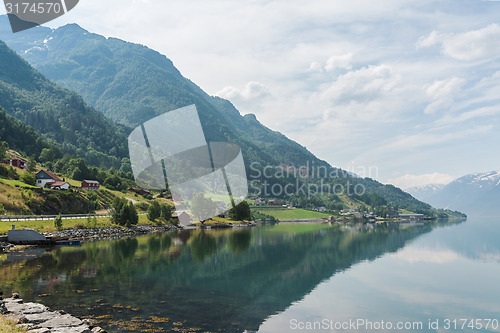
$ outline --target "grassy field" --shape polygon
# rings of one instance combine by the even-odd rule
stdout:
[[[29,185],[19,180],[15,180],[0,178],[0,182],[7,185],[14,187],[27,188],[32,188],[37,189],[37,187],[35,186]]]
[[[0,315],[0,333],[10,333],[27,332],[27,330],[20,328],[16,328],[13,323],[5,318],[4,316]]]
[[[0,222],[0,234],[6,234],[8,230],[12,229],[12,225],[16,225],[16,229],[30,228],[42,232],[52,232],[57,230],[54,226],[54,219],[49,220],[32,221],[10,222]],[[63,228],[73,228],[79,226],[83,226],[87,227],[88,223],[87,218],[82,218],[80,219],[63,219]],[[112,223],[111,222],[109,217],[102,217],[97,219],[97,223],[96,227],[120,227]],[[139,215],[139,224],[154,224],[147,219],[147,215]]]
[[[281,208],[277,207],[275,208],[261,208],[253,209],[254,211],[258,211],[264,214],[270,215],[276,218],[281,220],[286,219],[297,219],[320,218],[324,218],[329,216],[332,214],[321,213],[319,212],[300,209]]]

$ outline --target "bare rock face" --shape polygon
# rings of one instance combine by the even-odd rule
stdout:
[[[47,307],[41,304],[35,303],[25,303],[20,299],[18,294],[14,294],[12,298],[8,298],[3,300],[0,297],[0,313],[7,314],[18,323],[17,326],[26,329],[32,333],[106,333],[106,331],[99,327],[94,327],[90,321],[86,320],[85,321],[65,313],[64,311],[52,311]]]

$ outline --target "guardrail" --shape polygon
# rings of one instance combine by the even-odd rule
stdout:
[[[36,221],[53,220],[60,215],[17,215],[15,216],[0,216],[0,222],[24,221],[30,221],[28,220]],[[86,219],[89,215],[92,219],[94,217],[99,218],[110,217],[110,214],[61,214],[62,219]],[[138,213],[138,215],[145,215],[148,213]]]
[[[31,220],[38,221],[49,220],[53,220],[60,215],[16,215],[14,216],[0,216],[0,221],[4,222],[19,221],[26,221]],[[111,215],[109,214],[65,214],[61,215],[62,219],[84,219],[88,217],[87,216],[100,218],[104,217],[108,217]]]

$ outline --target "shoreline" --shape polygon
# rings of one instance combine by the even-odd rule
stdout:
[[[106,331],[100,327],[93,324],[93,321],[88,319],[80,319],[61,310],[53,311],[43,304],[31,302],[26,303],[21,299],[17,293],[14,293],[11,298],[3,299],[0,295],[0,315],[13,324],[13,329],[20,328],[28,332],[45,333],[55,332],[76,333],[106,333]]]
[[[233,228],[252,227],[258,225],[254,222],[243,222],[239,223],[224,223],[201,225],[194,225],[187,227],[181,227],[171,224],[155,226],[146,224],[133,226],[129,228],[112,227],[96,228],[68,228],[63,230],[52,232],[45,232],[41,234],[53,241],[53,245],[57,245],[58,241],[67,241],[80,240],[83,242],[89,242],[110,239],[117,239],[134,236],[163,232],[170,232],[184,230],[201,230],[218,229]],[[0,237],[0,253],[7,253],[11,250],[15,250],[19,245],[9,243],[5,234]]]

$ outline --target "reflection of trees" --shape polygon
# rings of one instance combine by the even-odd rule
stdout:
[[[150,237],[147,242],[148,250],[152,255],[156,254],[161,250],[162,244],[161,239],[158,237]]]
[[[179,239],[180,239],[185,245],[191,236],[191,232],[187,230],[181,230],[178,234]]]
[[[233,253],[243,253],[249,248],[252,236],[252,234],[250,230],[239,230],[241,231],[236,231],[231,233],[229,236],[229,247]]]
[[[32,289],[41,276],[54,276],[63,273],[69,278],[53,288],[54,296],[47,296],[42,300],[49,306],[55,306],[78,315],[87,315],[97,299],[140,308],[145,316],[155,313],[180,321],[186,320],[189,326],[203,327],[207,331],[217,331],[229,327],[232,331],[257,330],[261,322],[270,315],[286,308],[293,302],[302,298],[325,279],[363,260],[373,260],[388,252],[396,251],[415,238],[432,230],[435,225],[427,224],[421,227],[403,227],[399,229],[382,225],[372,230],[341,231],[338,227],[328,228],[320,226],[316,229],[302,233],[281,231],[272,227],[261,227],[234,231],[226,230],[205,232],[199,231],[143,236],[135,238],[85,244],[80,248],[68,249],[30,261],[16,273],[15,286],[23,286],[15,291],[39,292]],[[78,267],[97,267],[98,275],[85,279],[78,276]],[[112,309],[100,310],[108,311],[115,321],[125,321],[130,320],[126,312],[118,313]],[[0,280],[0,288],[7,292],[14,291],[9,285]],[[86,290],[85,298],[76,294],[74,290]],[[99,288],[98,292],[87,294],[89,288]],[[157,331],[168,331],[160,322]],[[189,239],[187,248],[179,239]],[[88,307],[73,307],[75,301]],[[178,257],[171,257],[172,250],[178,251]],[[213,255],[217,260],[204,260]],[[233,326],[235,322],[241,325],[237,328]],[[213,316],[215,310],[219,315]],[[227,241],[227,246],[222,246]]]
[[[115,242],[112,247],[113,249],[115,262],[119,264],[122,260],[131,258],[135,253],[137,250],[138,246],[138,242],[136,238],[129,238],[125,239],[121,239]]]
[[[217,242],[215,238],[208,233],[201,232],[196,235],[192,237],[191,236],[190,245],[191,252],[193,259],[199,262],[203,262],[206,257],[210,256],[217,251]]]

